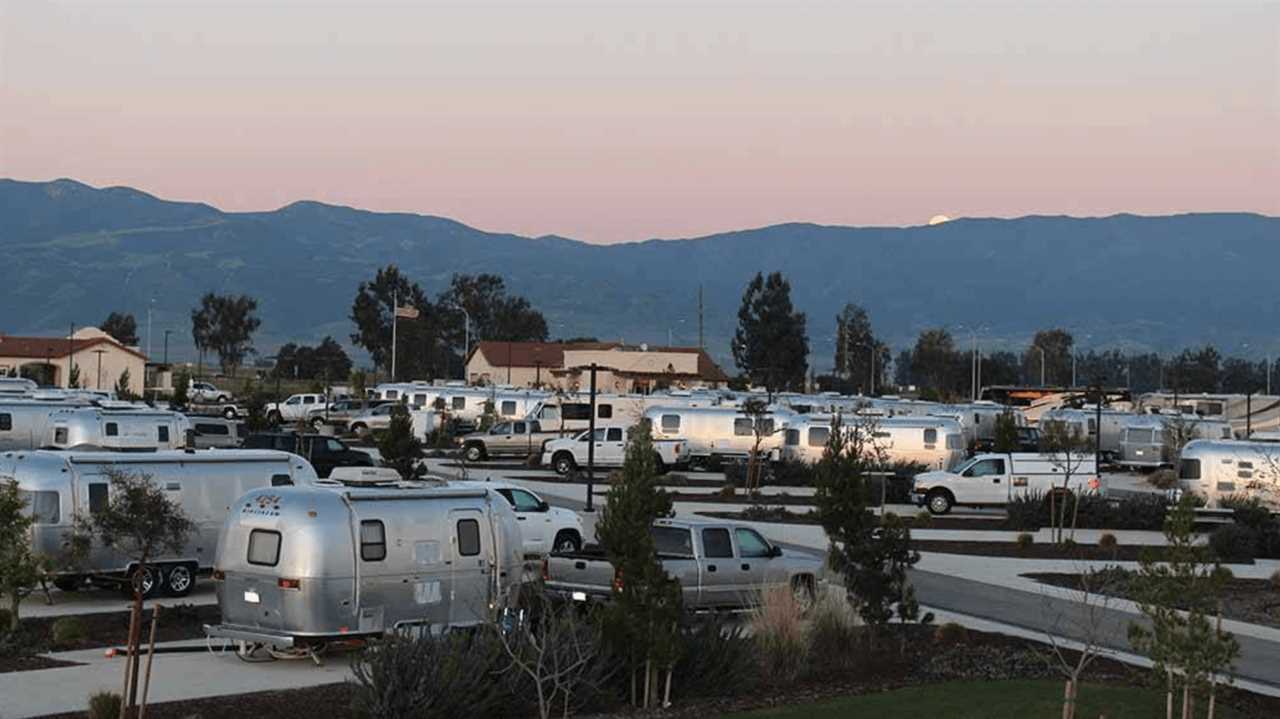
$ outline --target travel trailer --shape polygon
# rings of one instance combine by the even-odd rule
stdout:
[[[764,416],[755,421],[739,408],[727,407],[673,407],[662,406],[649,408],[643,415],[651,422],[653,439],[658,440],[684,440],[685,461],[697,464],[710,459],[747,458],[756,444],[757,431],[760,435],[760,452],[775,459],[779,458],[784,442],[784,431],[792,421],[803,416],[783,407],[775,406]]]
[[[394,631],[418,631],[480,624],[514,603],[523,577],[523,539],[514,509],[495,489],[476,486],[452,486],[442,481],[400,482],[385,470],[369,469],[343,474],[341,482],[325,481],[322,485],[255,489],[239,499],[226,519],[218,546],[214,576],[223,623],[205,628],[208,636],[240,642],[242,651],[313,653],[329,642],[378,637]]]
[[[317,477],[306,460],[286,452],[241,450],[161,451],[146,453],[108,452],[75,452],[38,450],[0,454],[0,482],[16,481],[21,495],[28,500],[35,522],[31,532],[35,553],[56,558],[63,550],[65,541],[74,530],[76,516],[91,515],[109,503],[112,472],[146,476],[176,502],[195,526],[182,552],[161,557],[143,576],[143,593],[183,596],[191,592],[198,572],[211,568],[220,528],[236,498],[253,488],[315,483]],[[73,590],[89,579],[123,584],[133,571],[131,560],[113,549],[95,545],[75,573],[64,573],[55,580],[56,587]]]
[[[187,431],[192,426],[182,413],[134,405],[112,407],[99,406],[56,410],[50,414],[46,439],[40,446],[58,449],[83,450],[101,449],[142,451],[149,450],[179,449],[186,446]]]
[[[92,406],[88,400],[76,399],[39,400],[24,398],[6,398],[0,399],[0,451],[34,449],[44,446],[50,435],[51,415],[55,412],[71,408]]]
[[[842,418],[842,426],[846,432],[862,431],[872,433],[867,439],[888,463],[903,462],[916,462],[930,469],[947,469],[964,460],[966,455],[961,428],[955,420],[939,417],[852,418]],[[820,460],[831,435],[831,416],[805,416],[796,418],[787,424],[781,454],[783,458],[813,464]]]
[[[1124,426],[1117,463],[1124,466],[1138,468],[1154,468],[1164,466],[1173,466],[1178,459],[1175,434],[1180,431],[1186,434],[1183,439],[1209,439],[1213,440],[1232,439],[1233,435],[1231,425],[1222,418],[1212,419],[1189,415],[1160,414],[1156,415],[1130,415]]]
[[[1208,507],[1218,507],[1222,498],[1233,495],[1258,498],[1274,511],[1280,510],[1280,446],[1272,442],[1197,439],[1190,442],[1182,449],[1178,464],[1178,478],[1181,489],[1206,498]]]
[[[9,377],[0,377],[0,396],[6,396],[15,395],[17,396],[28,395],[34,392],[38,389],[38,384],[33,380],[27,378]]]
[[[1144,413],[1161,413],[1169,411],[1225,420],[1230,422],[1235,437],[1244,437],[1252,431],[1263,431],[1280,430],[1280,396],[1259,394],[1250,395],[1240,394],[1187,394],[1164,392],[1155,392],[1142,395],[1138,401],[1140,410]]]
[[[1104,408],[1100,414],[1101,421],[1099,437],[1099,413],[1095,407],[1091,409],[1086,407],[1078,409],[1064,408],[1056,408],[1045,412],[1041,417],[1039,424],[1042,435],[1056,423],[1066,427],[1067,431],[1086,440],[1091,449],[1096,443],[1105,461],[1119,458],[1122,453],[1122,444],[1127,426],[1141,415]]]

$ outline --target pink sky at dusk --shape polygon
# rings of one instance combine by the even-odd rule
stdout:
[[[922,225],[931,216],[1090,215],[1230,210],[1280,214],[1280,0],[1245,2],[712,2],[268,2],[56,2],[0,0],[0,176],[30,181],[69,177],[95,185],[130,185],[165,198],[203,201],[227,210],[268,210],[299,199],[448,216],[487,230],[562,235],[597,242],[696,235],[788,221],[859,225]]]

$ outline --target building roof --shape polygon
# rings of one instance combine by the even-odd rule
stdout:
[[[475,353],[482,353],[489,365],[496,367],[528,367],[563,368],[565,351],[605,351],[696,354],[698,377],[713,381],[725,382],[730,379],[702,348],[694,347],[654,346],[644,347],[614,342],[579,342],[571,343],[549,342],[518,342],[480,341],[472,350],[468,362]]]
[[[145,360],[146,356],[107,337],[99,337],[88,339],[71,339],[56,337],[23,337],[0,334],[0,357],[13,357],[39,359],[61,359],[73,353],[78,354],[104,344]]]

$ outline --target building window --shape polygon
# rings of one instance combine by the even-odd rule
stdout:
[[[376,520],[363,520],[360,526],[360,547],[361,559],[365,561],[383,561],[386,556],[386,547],[385,528],[383,522]]]

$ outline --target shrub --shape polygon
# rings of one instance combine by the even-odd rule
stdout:
[[[808,652],[814,665],[821,663],[823,669],[849,670],[856,667],[863,655],[864,644],[859,641],[859,626],[861,622],[854,607],[842,588],[831,587],[820,593],[808,616],[810,622]]]
[[[1162,529],[1168,509],[1166,498],[1151,493],[1120,500],[1107,498],[1096,494],[1072,495],[1072,499],[1079,507],[1069,506],[1066,512],[1068,518],[1075,514],[1077,527],[1097,529],[1128,529],[1158,531]],[[1013,498],[1007,505],[1007,515],[1004,525],[1008,530],[1034,531],[1051,524],[1049,505],[1042,493],[1033,493]]]
[[[689,478],[683,474],[677,473],[668,473],[663,479],[662,484],[669,486],[681,487],[685,487],[689,486]]]
[[[89,719],[116,719],[120,715],[122,700],[121,695],[108,691],[101,691],[90,695],[87,712]]]
[[[736,461],[723,461],[722,469],[727,483],[735,487],[741,487],[745,486],[747,469],[747,465],[745,461]]]
[[[759,667],[757,663],[754,639],[747,634],[742,624],[728,621],[717,614],[703,621],[698,621],[682,630],[683,651],[675,667],[673,693],[680,697],[692,697],[734,695],[756,684],[759,679]]]
[[[503,648],[491,629],[485,628],[474,632],[452,631],[436,636],[425,630],[418,636],[392,636],[365,649],[352,662],[353,687],[352,710],[355,715],[372,719],[397,719],[401,717],[451,717],[465,715],[486,716],[499,710],[512,699],[510,685],[495,679],[506,663]]]
[[[751,632],[756,642],[760,670],[763,678],[776,684],[785,685],[793,683],[805,670],[808,653],[801,608],[789,586],[777,585],[767,588],[762,594],[760,603],[753,608],[750,617]]]
[[[718,492],[719,497],[730,498],[736,496],[736,487],[731,483],[727,483],[722,486]]]
[[[772,464],[772,476],[769,483],[781,486],[813,486],[813,466],[807,463],[796,460],[784,460]]]
[[[1228,524],[1219,527],[1210,534],[1209,545],[1213,552],[1220,561],[1252,561],[1256,555],[1257,536],[1255,532],[1246,527],[1236,524]]]
[[[51,627],[51,637],[53,642],[57,644],[68,644],[80,642],[87,638],[87,627],[79,617],[69,616],[60,618],[54,621]]]
[[[1006,518],[1004,524],[1005,528],[1022,531],[1036,531],[1049,523],[1049,511],[1043,494],[1036,492],[1012,497],[1006,506]]]
[[[1164,468],[1152,472],[1147,479],[1147,483],[1159,489],[1164,490],[1174,489],[1178,487],[1178,474],[1172,469]]]
[[[1024,532],[1017,536],[1016,541],[1017,546],[1020,550],[1025,551],[1031,547],[1034,543],[1034,537],[1032,534]]]
[[[1114,534],[1107,532],[1099,536],[1098,543],[1099,548],[1103,549],[1114,550],[1118,545],[1118,540]]]
[[[1275,570],[1270,576],[1269,581],[1273,589],[1280,591],[1280,570]]]
[[[1259,498],[1234,495],[1221,499],[1220,506],[1233,509],[1233,519],[1235,523],[1248,529],[1255,534],[1255,557],[1280,558],[1280,521],[1273,517],[1269,508]]]
[[[927,528],[932,526],[933,522],[933,517],[931,513],[926,510],[922,510],[916,514],[912,523],[914,528]]]
[[[758,504],[754,504],[742,510],[741,515],[741,519],[749,521],[785,521],[791,518],[791,514],[784,506],[771,507]]]
[[[9,631],[9,629],[12,619],[12,615],[9,609],[5,608],[0,608],[0,636],[2,636]]]
[[[937,627],[934,633],[934,638],[937,643],[953,644],[965,642],[968,637],[968,630],[963,626],[954,622],[947,622]]]

